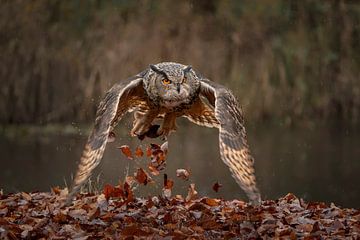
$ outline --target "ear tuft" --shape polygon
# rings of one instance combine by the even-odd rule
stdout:
[[[153,71],[158,73],[161,72],[160,69],[158,69],[155,65],[151,64],[149,66],[152,71],[153,69]]]

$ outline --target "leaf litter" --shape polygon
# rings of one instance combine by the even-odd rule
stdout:
[[[116,186],[106,184],[101,194],[87,193],[77,194],[72,206],[62,206],[68,190],[57,187],[52,188],[50,192],[41,192],[6,194],[0,193],[0,239],[142,239],[238,239],[321,239],[325,238],[338,239],[360,239],[360,209],[340,208],[333,203],[329,205],[321,202],[307,202],[290,193],[276,200],[263,200],[260,206],[254,206],[239,200],[226,201],[218,198],[200,197],[193,182],[189,184],[187,196],[176,195],[172,197],[172,188],[176,183],[164,173],[162,195],[145,198],[136,197],[133,190],[136,184],[146,185],[152,180],[147,172],[139,167],[133,176],[128,176]],[[151,144],[146,151],[146,156],[150,158],[149,169],[152,176],[158,176],[165,167],[166,161],[167,147]],[[142,157],[142,148],[137,148],[133,157],[129,147],[124,145],[121,152],[129,159]],[[186,180],[188,171],[184,169],[178,169],[177,176]],[[222,185],[216,182],[212,188],[217,192]]]

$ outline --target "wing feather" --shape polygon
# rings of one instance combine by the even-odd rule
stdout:
[[[198,125],[207,127],[211,128],[215,127],[219,127],[219,123],[216,117],[215,118],[214,108],[210,105],[206,103],[200,98],[199,97],[192,106],[191,108],[186,111],[185,111],[183,116],[185,117],[192,122]]]
[[[139,75],[126,81],[115,84],[106,94],[104,98],[98,106],[94,128],[89,136],[84,148],[71,190],[68,194],[66,204],[71,203],[73,197],[80,189],[83,184],[88,180],[96,166],[100,163],[102,157],[105,149],[109,133],[113,129],[124,114],[130,109],[136,106],[137,103],[143,101],[144,91],[142,83],[142,79]]]
[[[246,132],[244,125],[244,120],[242,112],[234,95],[226,88],[220,85],[202,78],[200,94],[205,97],[215,105],[215,116],[219,123],[219,141],[221,158],[230,169],[232,175],[240,186],[245,192],[250,200],[254,204],[259,204],[261,200],[260,193],[256,185],[256,182],[254,166],[254,160],[250,152],[247,141]]]

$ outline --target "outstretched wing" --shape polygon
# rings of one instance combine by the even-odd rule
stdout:
[[[93,129],[88,139],[82,154],[78,168],[72,187],[71,192],[68,193],[66,204],[71,203],[73,197],[80,189],[83,184],[87,181],[95,167],[99,164],[103,155],[110,131],[115,127],[117,123],[127,111],[136,106],[146,106],[146,101],[143,86],[142,75],[138,75],[126,81],[115,84],[106,94],[104,98],[99,105],[97,110],[95,124]]]
[[[198,98],[193,104],[190,109],[184,111],[183,117],[185,117],[192,122],[198,125],[207,127],[211,128],[215,127],[219,128],[219,123],[215,116],[214,107],[209,103],[208,103],[201,98]]]
[[[247,195],[250,200],[253,204],[259,204],[261,200],[259,191],[256,185],[256,181],[254,167],[254,160],[250,153],[249,147],[247,141],[243,115],[236,99],[230,90],[220,85],[205,79],[201,79],[201,86],[200,95],[206,97],[211,104],[215,106],[215,116],[219,123],[219,136],[220,154],[222,159],[229,168],[237,182]]]

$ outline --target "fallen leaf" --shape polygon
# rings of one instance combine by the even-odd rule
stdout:
[[[100,208],[98,207],[96,207],[90,211],[88,215],[88,217],[90,221],[94,219],[99,217],[100,215]]]
[[[212,187],[215,192],[218,192],[219,191],[219,187],[220,189],[222,186],[223,185],[217,182],[215,183],[214,183]]]
[[[167,199],[171,199],[170,198],[172,194],[172,190],[167,188],[163,188],[162,191],[162,196]]]
[[[190,202],[188,201],[195,199],[198,193],[197,192],[195,189],[195,185],[196,184],[192,183],[189,185],[188,192],[186,199],[186,202]]]
[[[126,203],[132,202],[134,201],[134,197],[133,192],[130,186],[126,181],[124,184],[124,194],[126,198]]]
[[[32,198],[29,194],[25,192],[21,192],[21,196],[24,197],[22,198],[28,201],[31,201],[32,199]]]
[[[221,201],[222,200],[210,198],[203,198],[201,201],[201,202],[207,204],[205,205],[214,206],[219,206]]]
[[[149,181],[150,180],[148,176],[145,171],[141,168],[138,168],[136,173],[135,176],[135,177],[139,184],[142,184],[147,185],[147,184]]]
[[[148,168],[149,170],[152,175],[157,176],[161,173],[157,170],[157,168],[150,164],[149,163]]]
[[[172,189],[174,184],[174,181],[170,179],[169,180],[167,174],[164,174],[164,188],[167,189]]]
[[[121,185],[115,187],[109,184],[106,184],[103,189],[103,193],[107,201],[111,197],[123,198],[124,196],[124,192],[121,186]]]
[[[140,157],[142,157],[144,154],[141,148],[139,147],[137,147],[135,151],[135,156]]]
[[[123,146],[118,147],[127,158],[132,160],[133,158],[131,150],[129,147],[130,146],[125,145],[121,145]]]
[[[60,187],[56,186],[57,187],[52,187],[51,190],[54,194],[59,195],[60,195],[61,191]]]
[[[67,215],[64,214],[60,212],[53,217],[53,221],[61,224],[66,223],[68,220]]]
[[[146,155],[147,157],[151,157],[152,153],[152,151],[151,147],[147,147],[146,151]]]
[[[185,169],[177,169],[176,172],[177,177],[181,178],[185,180],[189,180],[190,173]]]
[[[103,193],[106,199],[106,200],[110,200],[109,199],[111,196],[114,190],[114,187],[112,185],[108,184],[106,184],[103,189]]]
[[[168,152],[168,141],[164,142],[160,147],[160,149],[164,152],[165,156]]]

